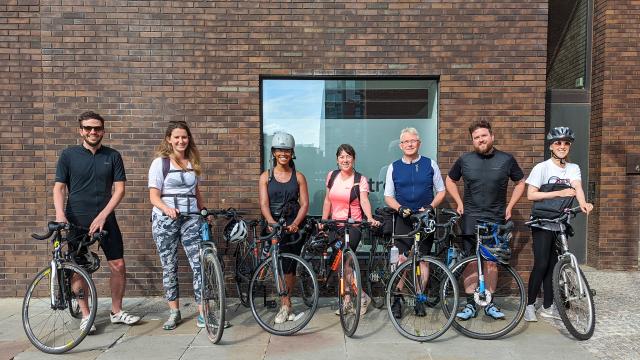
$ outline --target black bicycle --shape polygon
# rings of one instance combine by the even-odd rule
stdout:
[[[95,271],[100,267],[98,255],[88,250],[91,245],[107,235],[106,231],[99,232],[90,237],[87,235],[88,229],[66,223],[48,222],[48,232],[44,235],[31,234],[35,240],[45,240],[50,239],[54,247],[50,264],[38,273],[28,287],[22,304],[22,322],[27,337],[34,346],[45,353],[60,354],[70,350],[77,346],[92,329],[97,310],[97,298],[96,287],[89,273]],[[69,238],[69,230],[77,231],[80,235],[76,238]]]
[[[257,235],[257,226],[267,226],[263,221],[255,220],[247,221],[248,235],[246,239],[237,243],[234,253],[235,264],[234,269],[234,277],[236,288],[241,304],[246,307],[250,307],[249,298],[249,289],[251,280],[254,272],[260,263],[261,257],[261,242]]]
[[[526,223],[527,225],[542,224],[559,224],[560,228],[556,237],[556,244],[559,251],[558,260],[554,268],[552,281],[555,304],[561,319],[568,331],[576,338],[580,340],[586,340],[592,337],[595,329],[596,318],[593,298],[595,291],[591,290],[574,254],[569,251],[567,239],[575,234],[569,220],[582,211],[579,206],[571,209],[566,209],[560,217],[553,219],[534,219]]]
[[[317,308],[319,295],[316,277],[310,265],[299,256],[288,253],[281,253],[279,247],[286,227],[284,218],[280,218],[278,223],[267,225],[272,231],[259,239],[271,241],[269,256],[259,265],[253,275],[249,289],[249,301],[254,318],[263,329],[274,335],[291,335],[303,329],[312,318]],[[296,280],[288,284],[285,269],[290,270],[295,267]],[[304,301],[304,287],[312,289],[312,300],[310,305]],[[297,234],[289,245],[294,245],[306,238]],[[278,311],[278,303],[282,304]],[[304,284],[310,280],[311,284]]]

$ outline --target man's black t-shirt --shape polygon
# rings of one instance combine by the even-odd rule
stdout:
[[[464,179],[464,197],[463,234],[473,234],[476,220],[483,219],[498,222],[503,222],[505,217],[508,183],[509,179],[515,182],[524,179],[524,173],[512,155],[495,149],[489,154],[483,155],[476,152],[465,153],[458,159],[448,173],[449,178],[455,181]]]
[[[112,186],[114,182],[126,181],[126,175],[122,159],[119,152],[103,145],[96,151],[95,155],[89,150],[80,145],[67,148],[61,154],[57,164],[55,182],[66,183],[68,191],[68,198],[65,212],[70,221],[82,224],[96,217],[108,203],[112,195]]]

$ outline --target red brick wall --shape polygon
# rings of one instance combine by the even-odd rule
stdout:
[[[640,85],[637,81],[640,70],[640,40],[637,35],[640,30],[640,4],[632,1],[595,1],[592,109],[592,133],[590,155],[590,172],[598,185],[597,210],[590,220],[591,235],[588,251],[589,263],[600,268],[625,270],[638,269],[638,253],[640,205],[638,198],[640,182],[640,175],[626,175],[626,154],[640,154],[640,127],[638,120],[640,113]]]
[[[27,235],[41,230],[54,215],[51,195],[57,156],[62,148],[77,142],[75,115],[92,108],[107,117],[105,143],[122,152],[128,174],[127,195],[117,212],[124,235],[129,276],[128,295],[161,294],[159,260],[150,235],[148,191],[146,187],[147,170],[168,119],[188,120],[203,156],[206,175],[203,190],[209,207],[234,206],[258,213],[256,186],[260,167],[260,124],[259,79],[260,75],[304,76],[323,75],[370,76],[403,76],[432,75],[440,77],[439,130],[439,164],[445,173],[460,154],[471,149],[467,126],[474,119],[491,119],[496,130],[496,146],[515,155],[526,173],[543,158],[547,13],[547,1],[467,1],[321,2],[232,1],[120,2],[115,6],[105,6],[103,1],[38,1],[26,7],[12,1],[0,6],[0,60],[2,148],[2,222],[0,226],[0,296],[22,296],[27,280],[46,262],[49,252]],[[517,265],[523,271],[531,266],[528,230],[520,228]],[[516,220],[522,221],[528,214],[530,204],[523,200],[516,210]],[[185,262],[181,289],[190,291],[189,271]],[[101,269],[99,287],[106,294],[106,273]]]

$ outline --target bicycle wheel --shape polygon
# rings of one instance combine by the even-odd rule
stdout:
[[[257,260],[252,248],[245,240],[244,242],[239,243],[235,251],[235,284],[239,299],[243,306],[249,307],[249,286],[253,272],[257,265]]]
[[[386,304],[390,319],[395,328],[404,336],[412,340],[423,342],[436,339],[444,333],[451,326],[455,314],[445,311],[449,307],[456,307],[458,299],[458,288],[452,273],[443,263],[433,257],[421,257],[420,261],[425,261],[429,272],[422,274],[422,270],[410,260],[402,263],[392,275],[387,289]],[[394,317],[394,310],[399,310],[399,318]]]
[[[373,239],[369,255],[368,264],[368,269],[366,283],[366,290],[371,299],[371,304],[376,308],[380,309],[384,306],[385,302],[386,288],[391,275],[389,260],[389,255],[386,248],[379,249],[380,242],[384,242],[384,240],[380,241],[377,237]]]
[[[340,319],[343,330],[346,336],[351,337],[356,332],[360,317],[362,289],[362,285],[359,265],[355,254],[352,250],[348,249],[343,253],[344,259],[344,277],[339,279],[338,294]]]
[[[57,271],[52,283],[52,272],[50,267],[45,268],[39,272],[29,286],[25,295],[22,307],[22,320],[24,329],[28,338],[34,346],[45,353],[56,354],[61,354],[74,348],[85,338],[94,322],[97,310],[97,297],[95,284],[88,273],[82,268],[74,264],[68,263],[62,263]],[[81,317],[77,318],[73,316],[74,312],[69,307],[74,289],[79,294],[78,287],[82,286],[83,281],[86,287],[82,294],[80,301],[87,303],[88,323],[84,330],[80,330]],[[72,279],[76,280],[72,287]]]
[[[214,250],[210,248],[205,248],[202,253],[201,266],[201,275],[202,279],[201,292],[201,296],[203,315],[209,340],[216,345],[219,342],[223,334],[225,321],[225,302],[224,281],[222,268]]]
[[[476,310],[476,314],[466,321],[456,317],[453,323],[454,328],[463,334],[472,338],[481,339],[495,339],[506,335],[518,325],[524,314],[526,299],[524,283],[516,271],[508,265],[492,263],[496,265],[497,273],[497,283],[494,291],[491,291],[491,301],[505,316],[500,319],[496,319],[486,314],[483,307],[475,303],[472,291],[478,288],[476,257],[472,256],[464,259],[453,267],[452,271],[454,275],[462,297],[466,296],[466,301],[461,302],[459,308],[447,307],[446,311],[454,315],[463,309],[470,301]],[[487,262],[483,260],[483,267],[487,288],[491,289],[487,268]],[[469,277],[465,271],[471,263],[471,267],[466,271],[472,273]],[[445,292],[449,291],[445,287]]]
[[[70,298],[68,300],[68,305],[69,311],[71,316],[77,319],[81,319],[82,318],[82,314],[79,301],[77,300],[84,298],[84,293],[83,289],[79,289],[78,293],[77,294],[72,289]]]
[[[269,258],[260,264],[253,275],[250,286],[249,297],[252,314],[260,326],[271,334],[278,335],[291,335],[301,330],[311,319],[317,309],[318,299],[318,282],[309,264],[297,255],[283,253],[278,255],[279,270],[290,264],[295,264],[297,277],[303,277],[311,282],[313,300],[310,306],[304,303],[302,281],[292,280],[293,287],[288,289],[289,298],[291,303],[290,313],[283,323],[275,323],[276,316],[280,309],[282,299],[276,287],[278,281],[284,289],[285,285],[285,274],[280,271],[279,280],[274,273],[273,259]]]
[[[307,262],[311,267],[313,271],[313,277],[309,272],[304,271],[298,274],[297,278],[301,283],[302,294],[302,298],[304,302],[308,307],[312,306],[314,299],[314,285],[313,281],[318,279],[319,274],[318,271],[321,265],[322,257],[317,255],[313,254],[306,249],[306,243],[301,252],[301,258]]]
[[[591,290],[582,270],[579,271],[579,275],[573,267],[569,258],[564,258],[557,263],[554,269],[553,276],[553,283],[554,301],[561,319],[568,331],[576,338],[580,340],[586,340],[592,337],[595,327],[595,309]],[[582,279],[584,288],[582,294],[580,290],[579,280],[578,276]]]

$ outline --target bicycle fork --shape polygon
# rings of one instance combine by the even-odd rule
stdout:
[[[480,245],[480,232],[481,228],[479,225],[476,230],[477,231],[476,238],[476,256],[478,272],[478,287],[474,293],[474,301],[479,305],[484,307],[491,303],[492,297],[491,292],[486,289],[485,279],[482,267],[482,260],[479,247]]]
[[[567,238],[565,234],[561,233],[559,236],[561,241],[562,255],[558,256],[560,261],[565,257],[569,257],[571,265],[575,273],[578,280],[579,290],[579,296],[582,297],[586,296],[585,291],[585,287],[583,279],[580,272],[577,259],[573,253],[569,252]],[[564,294],[570,294],[567,283],[566,275],[567,274],[563,272],[562,276],[563,282],[562,286],[564,287]],[[567,300],[576,300],[575,296],[570,298],[567,298]]]

